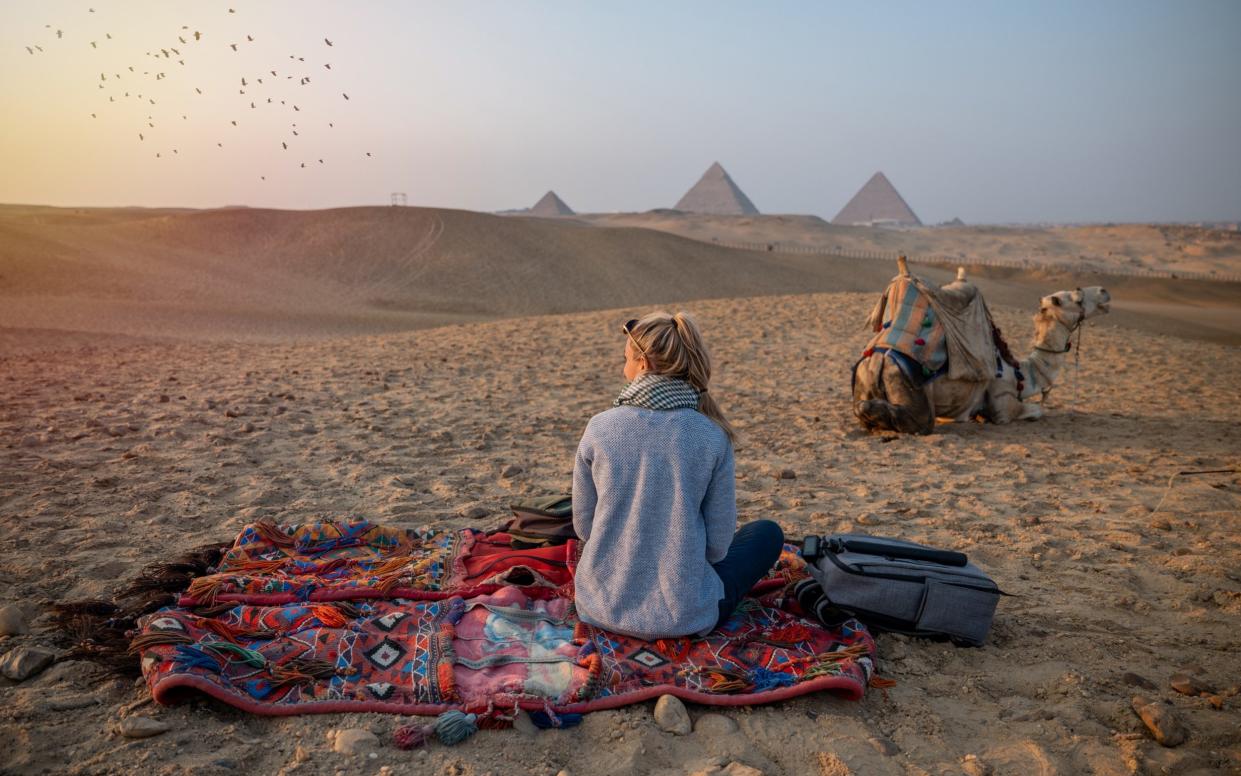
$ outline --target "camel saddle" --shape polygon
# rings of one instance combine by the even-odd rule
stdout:
[[[865,356],[876,350],[888,350],[903,354],[921,365],[926,376],[946,373],[950,379],[985,381],[993,377],[996,355],[989,315],[983,298],[977,287],[967,281],[959,280],[943,286],[936,286],[914,275],[897,275],[890,283],[870,314],[867,325],[876,333],[867,346]]]

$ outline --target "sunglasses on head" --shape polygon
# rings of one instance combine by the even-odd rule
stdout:
[[[642,354],[645,358],[647,354],[643,347],[638,343],[632,332],[634,328],[639,323],[639,319],[631,319],[622,324],[622,331],[630,340],[633,344]]]

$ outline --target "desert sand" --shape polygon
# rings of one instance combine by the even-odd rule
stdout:
[[[645,227],[703,240],[772,243],[781,246],[830,250],[905,252],[911,255],[945,255],[961,260],[995,259],[1067,266],[1076,271],[1143,270],[1234,275],[1241,271],[1241,232],[1182,225],[1117,224],[1046,226],[948,226],[912,229],[891,229],[836,225],[815,216],[791,215],[716,216],[663,210],[640,213],[578,215],[578,220],[600,225]]]
[[[0,650],[57,644],[46,617],[50,602],[105,595],[147,562],[219,538],[262,516],[290,522],[351,515],[403,525],[493,527],[516,498],[566,489],[580,430],[622,387],[619,321],[660,306],[697,314],[718,364],[712,390],[739,429],[737,498],[742,519],[775,518],[791,536],[849,530],[898,536],[966,552],[1014,596],[1002,600],[989,644],[977,650],[881,634],[880,672],[898,683],[857,703],[819,694],[772,706],[718,710],[690,705],[695,721],[720,713],[738,725],[734,734],[714,717],[683,738],[659,730],[649,704],[590,714],[579,728],[546,732],[484,731],[459,746],[404,752],[390,746],[395,716],[347,715],[259,718],[208,701],[154,708],[141,684],[97,676],[88,663],[64,661],[19,684],[0,679],[0,771],[18,773],[222,773],[681,774],[747,766],[766,774],[1139,774],[1241,772],[1241,553],[1241,475],[1172,476],[1182,470],[1241,469],[1241,366],[1234,290],[1165,281],[1109,283],[1117,309],[1085,330],[1079,368],[1051,396],[1046,419],[1013,425],[949,424],[919,438],[865,434],[849,412],[849,369],[868,337],[862,323],[892,267],[798,264],[822,257],[764,257],[638,229],[611,229],[444,211],[282,214],[273,211],[38,213],[4,220],[0,336],[0,605],[17,604],[32,632],[0,638]],[[1011,272],[979,279],[1014,350],[1024,355],[1037,296],[1087,280]],[[1186,743],[1168,749],[1154,742],[1129,704],[1135,693],[1168,703],[1190,733]],[[331,730],[370,728],[383,742],[374,758],[337,755],[326,741]],[[121,717],[146,715],[171,726],[162,736],[132,741],[111,732]],[[1183,696],[1168,685],[1175,673],[1188,673],[1219,698]],[[247,266],[241,244],[266,231],[268,251]],[[1193,318],[1194,305],[1215,312],[1215,327]],[[689,269],[650,277],[673,257]],[[382,230],[380,218],[408,219]]]
[[[38,329],[185,340],[276,341],[401,331],[447,324],[698,299],[813,292],[879,292],[894,273],[892,262],[821,255],[728,249],[711,243],[714,238],[796,245],[806,229],[851,235],[843,247],[926,252],[916,240],[939,240],[935,253],[984,258],[1005,252],[994,246],[990,228],[961,229],[959,238],[942,238],[952,230],[898,231],[829,225],[811,217],[641,214],[555,218],[507,217],[451,209],[374,207],[300,211],[229,208],[215,210],[79,209],[0,205],[0,349],[18,347],[24,330]],[[1083,245],[1066,240],[1039,270],[970,266],[971,275],[994,303],[1022,306],[1056,289],[1105,284],[1116,298],[1112,321],[1135,329],[1241,344],[1241,283],[1183,280],[1176,282],[1108,274],[1070,261]],[[1241,236],[1190,229],[1234,241],[1218,263],[1226,272],[1241,272]],[[1007,241],[1027,251],[1048,249],[1045,230],[1029,230]],[[920,266],[921,273],[941,283],[953,276],[955,264]],[[1176,266],[1178,251],[1160,248],[1159,266]],[[969,250],[943,250],[944,240]]]

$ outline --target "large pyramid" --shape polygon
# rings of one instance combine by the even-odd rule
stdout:
[[[529,215],[544,217],[557,216],[575,215],[575,212],[560,198],[554,192],[549,190],[529,211]]]
[[[715,161],[694,186],[676,203],[675,210],[698,213],[734,215],[754,215],[760,213],[745,194],[737,186],[719,163]]]
[[[877,172],[848,203],[833,220],[834,225],[867,225],[878,224],[908,226],[920,226],[921,222],[899,193],[882,172]]]

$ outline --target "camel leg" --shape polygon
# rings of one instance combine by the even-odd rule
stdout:
[[[866,429],[892,430],[903,433],[930,434],[934,426],[934,414],[926,389],[912,384],[896,363],[877,353],[861,361],[855,368],[854,391],[854,413]]]

